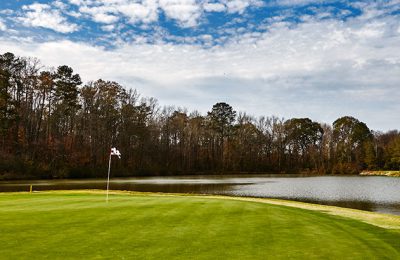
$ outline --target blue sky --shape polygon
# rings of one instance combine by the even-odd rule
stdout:
[[[18,55],[38,57],[45,66],[70,65],[86,81],[99,79],[114,80],[129,88],[136,88],[141,95],[156,97],[161,105],[172,105],[196,109],[205,114],[215,102],[226,101],[239,111],[245,111],[254,116],[308,117],[321,122],[331,123],[340,116],[353,115],[375,130],[400,129],[400,1],[355,1],[287,0],[277,1],[243,0],[61,0],[54,1],[42,0],[1,0],[0,5],[0,52],[12,52]]]

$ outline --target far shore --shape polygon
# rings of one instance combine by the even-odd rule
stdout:
[[[400,177],[400,171],[364,171],[360,173],[360,175],[367,176],[385,176],[396,177]]]

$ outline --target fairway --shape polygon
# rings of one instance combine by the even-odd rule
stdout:
[[[0,259],[41,258],[57,259],[66,258],[92,259],[97,258],[134,259],[265,259],[308,258],[352,259],[379,258],[400,259],[400,229],[386,229],[351,219],[303,209],[255,202],[202,197],[182,196],[111,194],[109,203],[105,203],[104,194],[77,192],[44,192],[42,193],[20,193],[0,194]]]

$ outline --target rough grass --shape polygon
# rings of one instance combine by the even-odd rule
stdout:
[[[44,192],[31,194],[24,193],[0,194],[0,258],[10,259],[27,258],[75,258],[86,259],[90,258],[145,259],[255,259],[278,258],[312,258],[353,259],[377,258],[400,259],[400,231],[395,229],[385,229],[356,220],[303,209],[257,202],[195,196],[126,194],[120,193],[110,195],[110,203],[105,203],[105,194],[81,192]]]

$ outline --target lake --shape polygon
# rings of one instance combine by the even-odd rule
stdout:
[[[345,207],[392,214],[400,215],[400,178],[377,176],[320,176],[306,177],[298,175],[247,175],[219,176],[195,176],[173,177],[148,177],[126,178],[112,178],[110,182],[110,189],[135,191],[181,193],[212,194],[286,199],[307,202]],[[33,184],[33,190],[88,189],[106,189],[106,179],[86,179],[84,180],[46,180],[24,181],[0,181],[0,192],[11,191],[29,191],[29,186]]]

